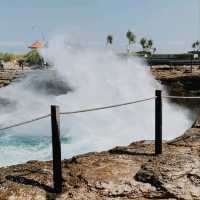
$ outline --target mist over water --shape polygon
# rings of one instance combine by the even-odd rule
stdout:
[[[153,79],[148,67],[143,61],[137,58],[123,58],[117,55],[111,50],[106,48],[102,49],[83,47],[78,45],[74,45],[68,44],[68,38],[58,36],[49,41],[48,48],[42,50],[41,53],[49,62],[54,64],[53,69],[43,71],[37,70],[29,74],[23,79],[4,88],[0,89],[0,126],[2,127],[46,114],[50,113],[50,105],[54,104],[59,105],[62,112],[121,103],[146,98],[153,97],[156,89],[162,89],[161,85]],[[127,145],[135,140],[154,139],[154,100],[136,104],[125,107],[75,115],[65,116],[61,116],[62,158],[67,158],[77,154],[93,151],[99,151],[108,149],[118,145]],[[24,162],[32,159],[46,160],[51,159],[51,129],[50,118],[48,118],[31,124],[1,132],[0,139],[0,165],[7,165]],[[182,134],[192,123],[188,118],[188,111],[165,102],[164,105],[164,139],[170,139],[176,137]]]

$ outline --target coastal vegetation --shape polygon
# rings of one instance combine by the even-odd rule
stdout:
[[[23,60],[27,63],[31,65],[35,65],[40,64],[43,62],[43,58],[42,57],[37,50],[31,50],[31,51],[24,55]]]
[[[191,59],[191,57],[194,53],[199,55],[200,57],[200,41],[198,40],[193,43],[191,47],[192,47],[193,51],[188,51],[187,53],[177,54],[163,54],[165,55],[159,54],[155,54],[157,50],[157,49],[154,44],[154,42],[152,39],[143,37],[138,41],[136,40],[136,36],[132,31],[128,30],[126,33],[126,37],[128,41],[127,50],[127,52],[125,53],[121,53],[121,55],[135,56],[146,57],[157,57],[162,59],[162,55],[163,56],[167,59],[171,58],[172,55],[173,59]],[[107,46],[113,44],[113,37],[115,37],[111,34],[109,34],[108,36],[107,34],[106,42]],[[133,45],[135,44],[137,43],[141,46],[141,50],[140,51],[136,50],[134,51]]]
[[[107,38],[107,45],[112,45],[113,43],[113,36],[112,35],[108,35]]]
[[[10,53],[0,53],[0,60],[4,61],[5,62],[11,62],[17,59],[19,59],[23,57],[25,55]]]
[[[4,62],[13,62],[17,61],[22,60],[26,63],[32,65],[41,64],[43,62],[43,58],[42,57],[37,50],[31,50],[31,51],[25,54],[9,53],[0,53],[0,60]]]
[[[155,54],[156,50],[157,50],[154,46],[154,41],[151,39],[144,38],[144,37],[140,39],[139,44],[141,45],[142,49],[142,51],[133,51],[133,45],[137,43],[136,39],[136,35],[130,30],[129,29],[126,33],[126,38],[128,41],[127,50],[127,54],[130,56],[149,56],[153,54]],[[112,34],[108,34],[106,40],[106,45],[112,45],[113,43],[113,36]]]
[[[143,49],[143,51],[150,51],[152,48],[154,43],[153,40],[149,39],[151,40],[145,39],[147,38],[142,38],[140,41],[140,43]]]
[[[127,31],[126,36],[128,40],[128,45],[127,52],[129,53],[131,48],[131,44],[132,46],[136,41],[136,35],[135,37],[134,33],[132,33],[129,29],[128,32]]]
[[[198,51],[200,51],[200,41],[197,40],[197,41],[192,44],[192,46],[193,50],[197,52]]]

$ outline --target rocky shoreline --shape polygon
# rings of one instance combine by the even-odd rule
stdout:
[[[0,69],[0,88],[8,85],[12,82],[18,78],[22,77],[25,73],[30,71],[30,67],[24,66],[24,69],[23,70],[17,65],[13,63],[7,63],[5,64],[4,65],[4,69]]]
[[[174,68],[172,71],[169,67],[163,66],[152,67],[151,71],[156,80],[157,80],[162,84],[169,95],[174,96],[200,96],[200,70],[199,66],[193,66],[193,70],[192,73],[185,67]],[[198,99],[189,99],[191,100],[185,99],[171,99],[169,102],[174,103],[187,108],[193,113],[195,117],[200,115],[200,107],[199,109],[200,100]]]
[[[0,168],[0,200],[15,199],[19,200],[24,199],[48,199],[97,200],[123,200],[136,199],[140,200],[157,199],[167,199],[196,200],[200,199],[200,154],[199,150],[200,146],[200,118],[192,128],[188,129],[182,136],[171,141],[165,141],[163,145],[163,154],[159,156],[154,156],[154,141],[144,141],[136,142],[124,147],[117,147],[113,149],[99,153],[95,152],[77,156],[62,161],[63,181],[63,193],[58,195],[53,193],[52,170],[52,161],[43,162],[39,161],[30,161],[24,164]],[[157,80],[174,89],[177,85],[177,90],[180,94],[193,95],[200,91],[200,70],[196,69],[193,73],[187,73],[177,70],[172,71],[167,70],[153,69],[152,72]],[[15,69],[8,69],[0,73],[0,88],[8,84],[14,79],[20,77],[25,73]],[[194,84],[193,80],[197,80],[197,84],[195,83],[198,87],[195,93],[188,89],[187,84]],[[5,81],[2,85],[1,81]]]
[[[62,161],[63,181],[63,193],[59,195],[53,194],[52,183],[52,161],[43,162],[35,161],[30,161],[24,164],[0,168],[0,199],[4,200],[9,199],[48,199],[97,200],[113,200],[118,199],[122,200],[137,199],[167,199],[196,200],[200,199],[200,155],[199,151],[200,145],[200,130],[197,122],[193,127],[186,131],[184,135],[171,141],[164,142],[163,149],[163,154],[159,156],[154,156],[154,141],[145,141],[135,142],[125,147],[117,147],[109,151],[98,153],[90,153],[78,156]]]
[[[193,69],[192,73],[184,68],[178,68],[171,70],[167,68],[161,67],[152,68],[152,70],[151,71],[154,76],[156,80],[160,81],[163,85],[167,86],[168,89],[171,94],[182,95],[199,95],[200,93],[200,69],[197,65],[196,67],[193,67]]]

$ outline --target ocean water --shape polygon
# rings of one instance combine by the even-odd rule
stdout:
[[[141,60],[137,58],[123,58],[117,55],[110,49],[106,48],[102,49],[82,47],[78,45],[71,45],[71,38],[69,46],[68,38],[62,36],[58,36],[50,39],[48,48],[42,50],[41,53],[49,63],[53,63],[52,68],[45,70],[36,70],[28,75],[23,79],[8,86],[0,89],[0,127],[4,127],[11,124],[24,121],[50,113],[50,105],[59,105],[61,112],[83,109],[99,106],[104,106],[142,99],[155,96],[155,89],[163,89],[161,85],[153,78],[146,64]],[[85,153],[91,151],[102,151],[120,145],[127,145],[135,140],[154,139],[154,100],[150,101],[131,105],[125,107],[67,116],[61,116],[62,158],[68,158],[74,155]],[[0,166],[2,166],[25,162],[29,160],[48,160],[52,158],[51,141],[51,128],[50,117],[30,124],[0,132]],[[164,139],[170,139],[181,135],[192,123],[189,117],[189,111],[165,101],[163,106],[164,134]]]

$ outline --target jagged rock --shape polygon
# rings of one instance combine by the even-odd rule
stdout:
[[[200,116],[199,116],[193,125],[192,128],[200,128]]]
[[[148,183],[156,187],[157,190],[165,193],[168,197],[180,199],[200,199],[200,187],[199,183],[200,177],[200,168],[199,153],[186,150],[185,152],[182,148],[182,151],[175,152],[173,151],[168,151],[166,154],[155,159],[150,163],[143,165],[136,175],[135,179],[144,183]]]
[[[198,128],[191,128],[187,130],[182,136],[177,138],[173,140],[168,142],[168,144],[180,146],[191,147],[199,147],[200,145],[200,129]]]

